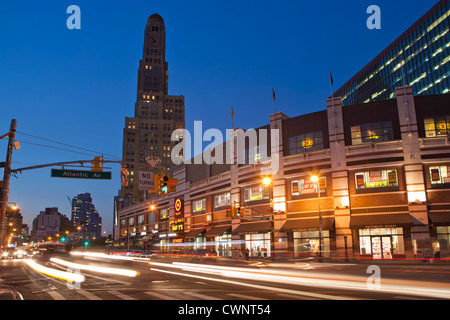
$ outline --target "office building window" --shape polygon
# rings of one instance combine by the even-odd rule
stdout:
[[[139,215],[138,218],[138,226],[140,226],[144,224],[144,215]]]
[[[445,165],[443,166],[433,166],[429,167],[431,184],[439,184],[450,183],[450,166]]]
[[[323,136],[321,131],[317,131],[319,132],[315,132],[302,135],[294,136],[289,138],[289,155],[293,155],[312,151],[321,150],[324,148],[323,141]]]
[[[201,200],[196,200],[192,201],[192,211],[194,215],[204,213],[206,210],[206,199],[199,199]]]
[[[425,135],[426,137],[430,137],[449,136],[450,128],[450,116],[443,116],[441,117],[432,117],[426,118],[424,119],[425,131]]]
[[[381,187],[385,187],[398,186],[398,181],[397,170],[393,169],[394,170],[376,170],[363,172],[359,172],[355,174],[355,181],[356,189],[377,188]]]
[[[393,132],[392,127],[392,122],[388,121],[389,122],[381,122],[365,124],[353,126],[351,127],[351,131],[352,145],[356,145],[360,144],[381,142],[394,140]]]
[[[244,203],[248,202],[269,199],[269,187],[265,186],[256,186],[254,187],[244,188]]]

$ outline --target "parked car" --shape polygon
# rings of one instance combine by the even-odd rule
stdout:
[[[212,249],[199,249],[194,252],[195,255],[206,256],[216,256],[218,255],[216,251]]]

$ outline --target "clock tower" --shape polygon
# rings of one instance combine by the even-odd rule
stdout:
[[[124,162],[135,163],[127,165],[128,173],[128,185],[121,188],[121,196],[130,204],[145,200],[147,192],[139,184],[139,171],[146,171],[145,167],[137,165],[137,163],[146,163],[145,158],[149,156],[158,157],[161,161],[159,166],[169,173],[174,165],[171,158],[171,151],[176,142],[171,142],[171,135],[174,130],[185,127],[185,118],[184,95],[168,95],[168,64],[165,60],[165,43],[166,37],[164,21],[160,15],[152,14],[147,21],[144,34],[143,56],[139,62],[137,92],[134,117],[126,117],[123,135],[123,151],[122,158]]]

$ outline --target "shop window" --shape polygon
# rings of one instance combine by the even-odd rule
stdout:
[[[231,196],[230,192],[229,192],[214,196],[214,208],[217,209],[224,208],[227,206],[231,205]]]
[[[245,235],[245,245],[249,252],[249,257],[270,257],[271,255],[270,233],[264,233],[262,234],[251,234]]]
[[[293,155],[308,152],[320,150],[324,148],[323,140],[323,136],[321,131],[317,131],[319,132],[315,132],[302,135],[295,136],[289,138],[289,155]]]
[[[431,184],[439,184],[450,183],[450,175],[449,177],[450,171],[450,166],[433,166],[429,167],[430,175]]]
[[[351,133],[352,145],[356,145],[368,143],[374,143],[394,140],[392,125],[391,121],[383,122],[371,123],[353,126],[351,128]]]
[[[270,199],[269,198],[269,187],[265,186],[256,186],[254,187],[244,188],[244,201],[245,203],[253,201],[264,200]]]
[[[450,116],[443,116],[441,117],[433,117],[425,118],[424,120],[425,132],[425,136],[428,137],[432,137],[449,136],[450,130]]]
[[[362,172],[355,173],[355,181],[356,189],[378,188],[383,187],[389,187],[398,186],[398,179],[397,170],[393,169],[394,170],[377,170]]]
[[[192,201],[192,211],[194,215],[204,213],[206,210],[206,199],[199,199],[201,200],[196,200]]]
[[[295,257],[308,256],[318,256],[321,252],[322,256],[330,257],[330,239],[329,230],[322,230],[321,238],[318,231],[313,231],[293,232],[294,255]],[[320,238],[322,242],[322,249],[320,252]]]
[[[359,229],[360,254],[365,255],[372,255],[374,259],[392,259],[393,254],[405,254],[403,231],[403,228],[374,228],[372,229]]]
[[[291,195],[293,196],[297,196],[306,194],[310,194],[317,193],[317,183],[314,182],[309,179],[298,179],[300,180],[295,180],[291,181]],[[320,177],[319,182],[319,184],[321,192],[325,192],[326,190],[326,178],[324,177]]]

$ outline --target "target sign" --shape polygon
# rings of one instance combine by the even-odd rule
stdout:
[[[174,209],[175,207],[175,215],[178,215],[182,213],[183,209],[183,203],[182,199],[179,199],[179,198],[175,200]]]

